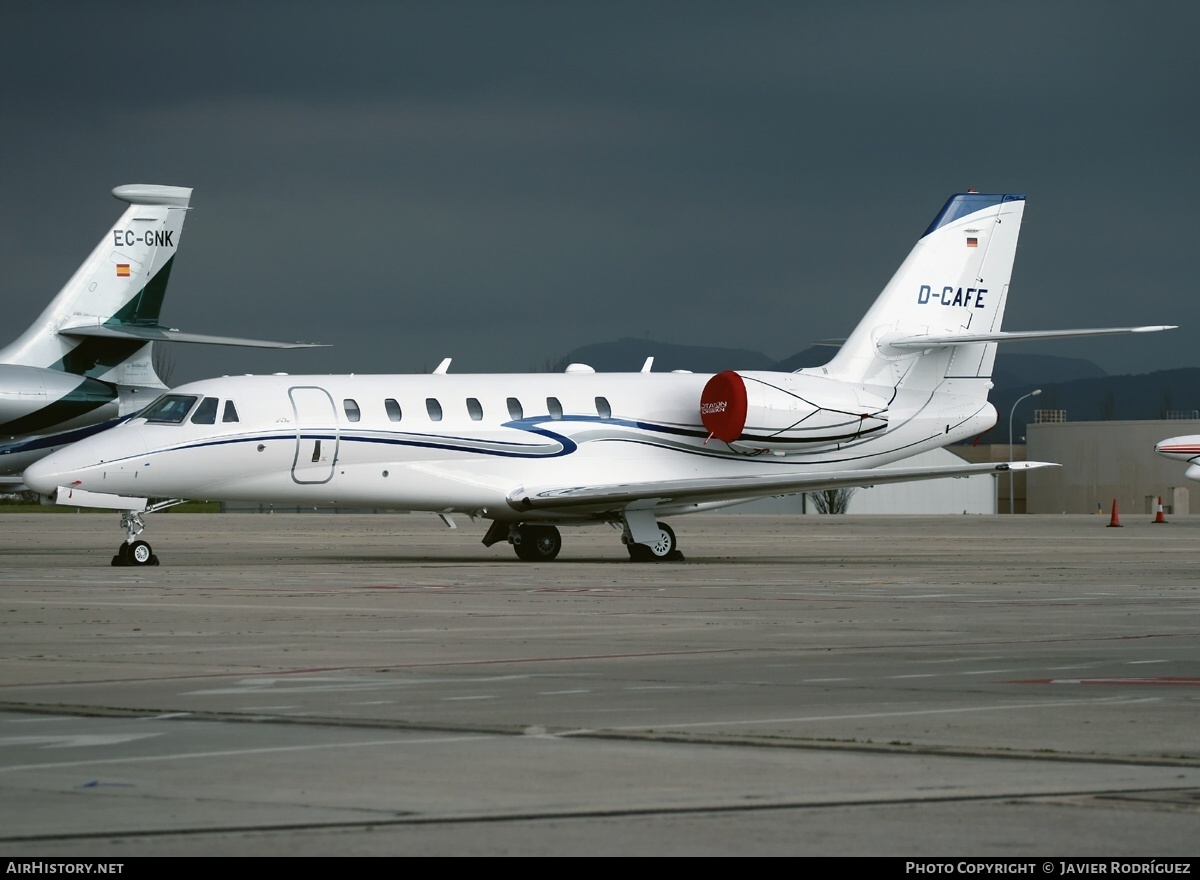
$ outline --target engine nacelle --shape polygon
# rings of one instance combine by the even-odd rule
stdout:
[[[0,435],[6,431],[19,434],[32,433],[47,427],[69,425],[72,419],[82,416],[90,417],[84,423],[97,420],[93,417],[97,412],[110,419],[117,416],[116,392],[113,386],[95,379],[58,371],[20,365],[0,364]]]
[[[792,373],[725,371],[712,377],[703,390],[700,402],[701,421],[712,436],[723,441],[736,451],[752,454],[768,452],[786,454],[842,445],[885,430],[887,426],[887,401],[838,381],[808,374]]]

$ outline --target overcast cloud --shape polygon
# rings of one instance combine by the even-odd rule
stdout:
[[[163,311],[164,324],[195,332],[328,342],[332,348],[294,353],[173,345],[174,382],[240,372],[400,372],[430,370],[449,355],[456,373],[539,369],[578,346],[625,337],[757,350],[777,359],[850,331],[949,195],[967,189],[1026,193],[1029,200],[1005,322],[1007,330],[1174,323],[1182,329],[1156,335],[1040,344],[1024,350],[1089,358],[1114,374],[1199,365],[1200,300],[1189,272],[1196,230],[1199,5],[1192,2],[834,3],[741,2],[85,3],[51,1],[8,8],[0,42],[3,177],[0,181],[3,345],[32,321],[121,212],[110,189],[129,182],[192,186],[195,191]]]

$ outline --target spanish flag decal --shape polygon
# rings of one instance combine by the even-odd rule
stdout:
[[[129,277],[131,273],[129,264],[116,264],[116,273],[118,277]]]
[[[975,237],[968,237],[966,240],[966,245],[970,248],[974,248],[978,246],[978,239]]]

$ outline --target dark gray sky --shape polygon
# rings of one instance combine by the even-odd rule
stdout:
[[[109,190],[129,182],[192,186],[193,199],[163,312],[164,323],[190,331],[333,343],[330,349],[298,353],[173,345],[175,383],[228,372],[423,372],[452,355],[454,373],[537,370],[580,345],[625,338],[754,349],[781,360],[820,339],[846,336],[949,195],[967,189],[1026,193],[1029,198],[1005,324],[1006,330],[1173,323],[1182,329],[1148,336],[1042,343],[1022,350],[1089,358],[1114,374],[1200,365],[1200,303],[1191,269],[1197,241],[1200,4],[1193,2],[703,2],[305,2],[101,3],[48,1],[7,7],[0,37],[0,257],[7,271],[0,289],[5,344],[32,321],[121,211]]]

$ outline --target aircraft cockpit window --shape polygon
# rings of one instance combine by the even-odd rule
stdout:
[[[355,400],[351,399],[344,399],[343,404],[345,414],[349,422],[356,422],[360,421],[361,413],[359,406]]]
[[[466,404],[468,412],[472,420],[479,421],[483,419],[483,411],[482,406],[479,400],[475,398],[467,398]]]
[[[169,394],[161,397],[145,409],[140,416],[150,423],[163,424],[181,424],[199,397],[192,395],[177,395]]]
[[[214,397],[205,397],[195,411],[190,421],[194,424],[215,424],[219,400]]]
[[[400,406],[396,400],[388,398],[384,402],[386,412],[390,421],[397,422],[401,421],[402,415],[402,411]]]
[[[224,404],[222,422],[227,423],[235,423],[240,421],[234,404],[232,400],[227,400]]]
[[[605,397],[596,397],[595,402],[598,415],[603,419],[607,419],[611,418],[611,407]]]
[[[511,419],[516,420],[521,420],[523,417],[523,408],[519,400],[514,397],[509,397],[507,400],[507,407]]]
[[[427,413],[432,421],[441,421],[443,416],[441,405],[435,398],[426,398]]]
[[[563,416],[563,409],[559,400],[555,397],[547,397],[547,407],[551,418],[555,420],[560,420]]]

